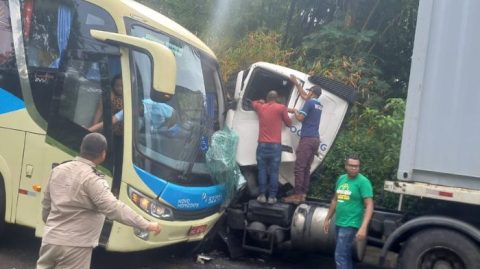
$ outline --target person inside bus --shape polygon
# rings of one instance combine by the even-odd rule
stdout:
[[[119,112],[119,111],[123,110],[123,84],[121,74],[117,74],[119,75],[115,75],[111,81],[111,96],[110,94],[111,108],[112,116]],[[98,104],[97,109],[94,116],[93,123],[94,124],[100,123],[102,119],[103,109],[103,103],[101,99]],[[113,131],[114,135],[118,136],[122,136],[123,132],[123,124],[124,123],[120,122],[113,127]]]
[[[156,102],[148,98],[141,101],[143,105],[141,110],[141,114],[145,116],[145,110],[147,115],[151,115],[147,125],[143,127],[148,127],[151,134],[160,134],[173,137],[178,135],[181,133],[181,129],[178,123],[178,118],[177,113],[174,108],[167,104],[166,103]],[[124,118],[124,113],[123,109],[115,113],[112,117],[112,125],[116,125],[123,122]],[[95,132],[103,128],[103,122],[100,122],[96,124],[87,129],[91,132]]]
[[[119,111],[123,110],[123,83],[121,74],[116,74],[112,79],[110,84],[111,88],[110,98],[111,106],[111,110],[112,116],[119,112]],[[121,167],[121,161],[123,158],[123,122],[119,122],[112,126],[113,136],[113,145],[114,167]],[[100,99],[95,113],[94,115],[93,124],[96,124],[102,121],[103,109],[103,101],[104,100]],[[121,169],[118,170],[120,173]]]

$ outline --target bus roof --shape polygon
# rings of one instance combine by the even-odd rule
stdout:
[[[174,21],[154,10],[134,1],[130,0],[88,0],[91,2],[103,8],[112,15],[118,27],[119,34],[120,33],[126,34],[125,23],[123,19],[125,16],[143,23],[181,40],[203,51],[210,56],[216,59],[216,57],[212,50],[196,36],[185,28]]]

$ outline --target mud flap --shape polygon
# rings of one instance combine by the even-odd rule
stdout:
[[[238,237],[231,233],[229,233],[225,231],[220,231],[218,234],[223,242],[225,243],[228,249],[229,254],[230,258],[235,259],[243,256],[245,253],[244,249],[242,247],[242,243]]]

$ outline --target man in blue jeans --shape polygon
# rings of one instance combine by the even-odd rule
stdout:
[[[372,186],[368,178],[359,173],[360,165],[359,157],[351,156],[346,159],[345,164],[346,174],[340,176],[337,181],[335,190],[335,194],[331,201],[330,207],[324,223],[324,232],[328,233],[331,219],[336,212],[335,222],[336,226],[336,239],[335,260],[337,269],[353,269],[352,254],[352,246],[354,238],[358,241],[365,240],[369,223],[373,213],[373,193]]]
[[[278,95],[276,91],[271,91],[267,93],[266,102],[263,100],[252,101],[252,107],[257,112],[259,119],[259,129],[258,144],[256,153],[257,159],[258,177],[260,194],[257,198],[257,202],[264,203],[275,204],[277,200],[276,198],[278,187],[279,166],[281,161],[281,134],[283,126],[282,121],[286,126],[291,126],[292,122],[288,116],[287,107],[277,102]],[[268,174],[270,181],[268,195],[268,202],[266,197],[267,191],[267,180]]]

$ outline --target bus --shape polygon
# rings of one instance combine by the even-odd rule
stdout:
[[[219,73],[219,65],[213,52],[194,35],[170,19],[136,2],[127,0],[0,0],[0,182],[0,228],[8,222],[33,228],[37,237],[42,237],[44,224],[41,219],[42,188],[46,185],[51,168],[60,163],[70,160],[78,153],[81,140],[100,117],[103,124],[101,131],[109,142],[108,157],[99,169],[106,177],[114,194],[122,201],[147,219],[161,223],[162,233],[154,235],[108,220],[104,224],[99,244],[111,251],[135,251],[160,247],[181,242],[201,241],[222,215],[224,199],[224,187],[213,179],[206,166],[206,153],[210,137],[214,132],[223,128],[226,101]],[[112,79],[121,77],[123,126],[117,134],[112,118],[118,107],[111,102],[113,93]]]

